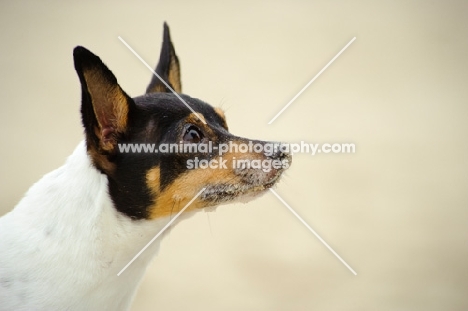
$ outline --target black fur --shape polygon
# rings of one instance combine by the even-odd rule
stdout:
[[[148,207],[154,203],[146,183],[146,174],[151,168],[160,167],[160,191],[162,191],[178,177],[187,170],[186,162],[189,157],[197,156],[203,158],[213,156],[208,154],[196,154],[130,153],[123,153],[117,152],[113,157],[116,169],[112,174],[108,174],[109,184],[109,191],[114,203],[119,211],[135,219],[148,218]],[[151,93],[134,99],[136,106],[135,116],[131,121],[128,133],[118,141],[123,144],[128,143],[138,144],[142,143],[159,145],[163,143],[179,143],[183,137],[185,126],[184,120],[191,112],[173,93]],[[222,121],[211,106],[199,100],[185,95],[180,96],[196,111],[208,116],[207,121],[216,136],[208,138],[216,142],[221,135],[226,140],[229,136],[234,137],[227,132],[222,125]]]
[[[166,22],[164,23],[163,40],[161,51],[160,54],[160,59],[155,71],[159,75],[174,90],[174,85],[171,84],[168,78],[172,60],[174,61],[176,66],[180,68],[180,64],[174,48],[173,44],[171,40],[169,28]],[[167,92],[171,92],[161,81],[157,76],[153,75],[150,83],[147,88],[146,93],[150,93],[156,86],[160,86]],[[180,81],[180,75],[179,78]]]
[[[105,65],[100,58],[92,53],[84,47],[78,46],[73,50],[74,63],[75,69],[79,77],[82,88],[82,103],[81,108],[82,122],[85,129],[86,139],[88,149],[92,147],[100,150],[99,137],[97,137],[94,129],[99,127],[98,121],[94,110],[91,96],[88,90],[87,83],[84,76],[84,70],[92,70],[100,73],[101,75],[109,85],[118,85],[117,80],[112,72]],[[122,92],[127,102],[129,108],[128,117],[129,119],[133,119],[134,109],[135,111],[135,105],[132,99],[122,90]]]
[[[139,97],[131,98],[120,88],[115,77],[97,56],[82,47],[76,47],[74,51],[74,62],[82,87],[82,103],[81,110],[83,124],[85,128],[88,151],[97,169],[107,176],[109,183],[109,193],[118,211],[135,220],[150,218],[150,208],[155,202],[154,191],[160,192],[170,185],[187,170],[187,160],[196,156],[200,159],[210,159],[216,156],[217,152],[200,154],[168,153],[127,153],[119,151],[119,144],[154,144],[158,146],[163,143],[176,144],[182,141],[188,125],[187,117],[192,113],[175,94],[166,92],[154,92],[154,86],[162,83],[154,76],[148,88],[151,92]],[[247,139],[234,136],[228,132],[225,120],[209,105],[200,100],[184,95],[180,95],[191,108],[205,118],[209,131],[201,129],[205,142],[211,141],[214,145],[232,140],[248,142]],[[101,147],[104,135],[102,125],[100,128],[95,109],[100,99],[111,104],[107,112],[112,117],[115,103],[109,101],[107,95],[115,95],[114,89],[122,96],[115,98],[129,107],[124,129],[112,133],[112,148],[104,150]],[[164,40],[161,52],[161,58],[156,70],[167,83],[170,70],[175,70],[179,73],[178,60],[170,38],[167,24],[164,24]],[[232,188],[212,186],[211,191],[203,197],[211,202],[222,202],[221,195],[228,201]],[[160,189],[149,189],[146,180],[148,171],[158,167],[160,171],[159,181]],[[97,98],[94,103],[86,79],[89,79],[98,85]],[[248,177],[255,187],[255,173],[252,169],[235,173],[239,176]],[[284,154],[275,154],[271,158],[284,158]],[[89,71],[93,72],[90,79]],[[93,78],[96,73],[98,79]]]

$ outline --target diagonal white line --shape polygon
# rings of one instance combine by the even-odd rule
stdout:
[[[192,113],[194,113],[203,124],[207,124],[206,123],[180,96],[171,88],[169,84],[164,81],[152,68],[152,67],[147,64],[139,55],[139,54],[134,51],[127,43],[124,39],[119,36],[118,35],[118,39],[136,56],[157,78],[159,78],[162,83],[171,91],[177,96],[180,101],[186,105],[188,109],[190,109]]]
[[[315,75],[300,91],[300,92],[293,97],[276,115],[273,119],[270,120],[268,124],[270,124],[274,122],[276,118],[277,118],[295,101],[310,85],[339,57],[353,42],[356,38],[357,37],[353,37],[344,48],[342,48],[340,52],[333,57],[320,72]]]
[[[199,197],[206,188],[202,188],[184,207],[183,209],[176,214],[174,218],[169,221],[157,234],[154,238],[151,239],[141,251],[136,254],[133,258],[117,275],[118,276],[124,272],[144,251],[165,231],[185,210],[197,197]]]
[[[340,256],[322,239],[305,221],[287,204],[274,190],[270,188],[269,190],[290,210],[302,223],[308,229],[324,244],[345,266],[355,275],[357,275],[357,274]]]

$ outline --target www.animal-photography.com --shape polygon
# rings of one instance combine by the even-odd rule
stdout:
[[[3,2],[1,13],[0,104],[0,311],[33,310],[202,310],[285,311],[322,310],[468,310],[468,225],[468,167],[467,160],[468,70],[467,3],[460,1],[222,1],[51,2]]]

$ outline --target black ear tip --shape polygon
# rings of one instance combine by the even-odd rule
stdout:
[[[167,23],[168,22],[164,22],[164,25],[163,36],[165,42],[167,40],[170,41],[170,34],[169,27]]]
[[[89,54],[93,55],[90,51],[85,48],[81,46],[76,46],[73,51],[73,55],[75,59],[84,58],[87,56],[91,55]]]
[[[74,48],[73,53],[75,68],[77,69],[86,67],[90,67],[95,64],[100,63],[101,61],[98,56],[97,56],[91,52],[87,49],[81,46],[78,46]]]

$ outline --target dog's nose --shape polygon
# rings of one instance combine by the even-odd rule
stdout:
[[[282,143],[278,143],[275,151],[271,156],[271,158],[275,159],[284,160],[288,160],[288,161],[290,165],[292,161],[292,157],[290,153],[291,152],[285,151],[287,150],[286,145]]]

